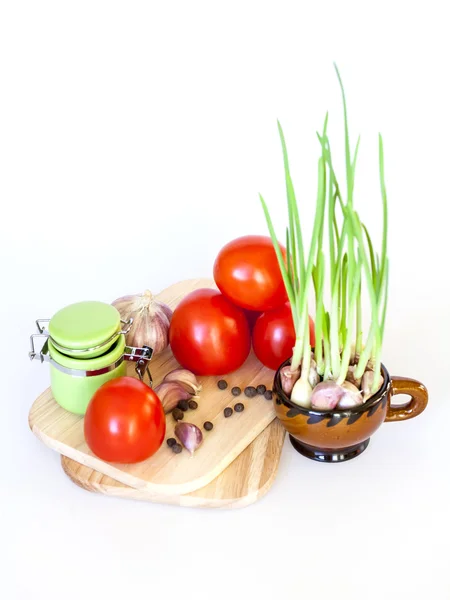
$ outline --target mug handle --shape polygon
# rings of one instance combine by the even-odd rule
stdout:
[[[400,421],[416,417],[425,410],[428,402],[428,392],[426,388],[421,382],[409,378],[392,376],[391,379],[391,391],[389,395],[387,415],[384,421]],[[399,394],[410,395],[410,400],[403,404],[396,406],[392,406],[390,402],[392,396]]]

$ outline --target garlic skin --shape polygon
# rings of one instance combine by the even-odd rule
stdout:
[[[183,446],[190,452],[192,457],[194,453],[201,444],[203,440],[203,436],[201,430],[195,425],[190,423],[182,422],[178,422],[174,430],[175,435],[177,436]]]
[[[170,323],[172,316],[172,310],[165,304],[154,299],[153,294],[147,290],[142,294],[130,295],[122,297],[114,301],[112,304],[119,312],[122,319],[126,321],[133,317],[133,323],[129,332],[126,336],[126,344],[133,347],[140,347],[147,345],[153,349],[154,355],[161,352],[169,345],[169,340],[168,336]]]
[[[300,376],[300,369],[292,371],[289,364],[281,369],[280,373],[281,385],[284,392],[287,396],[290,396],[293,388],[295,384],[298,380]]]
[[[176,382],[163,382],[157,386],[153,390],[159,398],[163,406],[165,413],[171,412],[177,405],[180,400],[187,400],[191,399],[193,395],[180,384]]]
[[[178,368],[169,372],[164,378],[163,382],[175,382],[181,385],[189,392],[193,395],[197,396],[200,391],[201,391],[202,387],[198,381],[194,373],[186,369],[182,368]]]
[[[325,381],[318,384],[314,389],[311,398],[311,407],[315,409],[325,411],[334,409],[344,394],[344,389],[333,380]]]
[[[342,410],[349,409],[359,406],[363,404],[363,398],[360,390],[353,384],[348,381],[344,381],[341,387],[344,391],[344,393],[337,403],[337,408]]]

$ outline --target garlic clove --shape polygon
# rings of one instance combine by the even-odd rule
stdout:
[[[345,389],[345,390],[356,394],[356,393],[360,393],[360,391],[357,386],[353,383],[349,381],[345,380],[342,384],[341,387]]]
[[[195,425],[190,423],[182,422],[178,422],[174,430],[175,434],[178,438],[183,446],[190,452],[192,457],[194,453],[201,444],[203,440],[203,436],[201,430]]]
[[[186,369],[181,368],[177,368],[169,372],[164,378],[163,382],[169,382],[174,381],[185,387],[185,389],[191,393],[191,394],[196,395],[201,391],[202,387],[198,381],[194,373]]]
[[[364,401],[366,401],[379,391],[384,382],[384,378],[380,375],[379,385],[377,390],[374,392],[372,392],[372,387],[374,379],[374,370],[366,370],[362,377],[361,386]]]
[[[348,381],[344,381],[341,387],[344,391],[344,393],[337,403],[337,408],[342,410],[349,409],[362,405],[364,401],[361,392],[355,385]]]
[[[346,381],[348,381],[353,384],[358,388],[360,388],[361,384],[361,378],[355,378],[354,374],[355,368],[356,370],[356,365],[350,365],[348,368],[346,377]]]
[[[308,380],[312,388],[313,388],[318,385],[320,381],[320,377],[317,371],[317,366],[316,362],[312,357],[311,359],[310,368],[308,378]]]
[[[344,394],[344,389],[334,381],[330,380],[331,381],[324,381],[318,384],[313,390],[310,401],[311,403],[311,407],[320,410],[333,410],[336,406],[341,398]]]
[[[116,307],[120,314],[122,319],[126,321],[133,317],[133,323],[129,333],[126,336],[126,344],[133,347],[141,347],[148,344],[153,350],[154,354],[160,353],[168,346],[169,340],[168,336],[170,323],[172,316],[172,310],[165,304],[156,300],[148,289],[142,294],[130,295],[122,297],[114,301],[112,305]]]
[[[157,394],[163,405],[165,413],[168,413],[172,411],[180,400],[188,400],[192,398],[192,394],[186,390],[183,386],[176,382],[163,382],[155,387],[153,391]]]
[[[308,380],[300,378],[296,382],[293,387],[292,392],[290,398],[292,402],[296,404],[305,408],[311,408],[311,402],[312,388]]]
[[[290,366],[288,365],[280,370],[281,385],[284,392],[287,396],[290,396],[293,388],[300,376],[300,369],[292,371]]]

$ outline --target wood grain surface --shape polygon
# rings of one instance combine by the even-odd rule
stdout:
[[[200,377],[203,388],[198,401],[198,409],[187,414],[184,420],[193,422],[201,427],[206,420],[213,422],[215,428],[210,432],[205,432],[204,442],[192,458],[186,451],[176,456],[164,443],[157,453],[145,461],[135,464],[107,463],[94,456],[85,443],[83,431],[83,418],[65,411],[54,401],[50,388],[42,393],[32,406],[29,416],[29,423],[33,433],[47,445],[61,454],[83,465],[124,484],[149,493],[171,497],[187,494],[206,486],[220,475],[255,439],[275,418],[274,406],[262,396],[247,398],[243,395],[238,399],[246,404],[243,413],[235,413],[226,420],[223,415],[224,408],[235,404],[237,400],[231,394],[231,387],[238,384],[241,388],[262,383],[271,389],[274,372],[264,368],[252,352],[241,369],[226,377],[229,385],[225,392],[217,388],[218,377]],[[204,287],[214,287],[212,280],[198,279],[178,283],[170,287],[156,297],[174,308],[182,298],[193,290]],[[155,386],[159,383],[167,373],[178,365],[169,348],[151,360],[151,369]],[[168,415],[166,437],[173,437],[174,420]],[[129,375],[134,374],[134,367],[132,363],[128,364]]]
[[[184,495],[158,495],[144,489],[138,490],[128,486],[64,456],[60,457],[63,470],[74,483],[86,490],[110,496],[190,507],[226,508],[230,509],[241,508],[252,504],[267,493],[275,479],[284,441],[285,431],[276,418],[226,469],[205,487]]]

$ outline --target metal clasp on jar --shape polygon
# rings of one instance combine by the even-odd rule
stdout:
[[[30,343],[31,349],[29,353],[28,353],[30,360],[39,359],[41,363],[45,361],[47,362],[49,361],[48,348],[48,342],[49,334],[45,327],[41,324],[46,323],[47,325],[50,321],[50,319],[36,319],[36,325],[39,333],[30,335]],[[35,348],[35,338],[40,337],[45,338],[45,342],[42,347],[38,354]]]
[[[133,347],[125,346],[124,356],[125,360],[132,362],[137,362],[135,370],[140,380],[143,381],[145,374],[147,374],[149,382],[150,387],[152,387],[153,382],[152,378],[148,364],[152,357],[153,353],[153,349],[148,346],[144,346],[141,348],[137,347]]]
[[[48,343],[49,339],[53,341],[45,327],[41,323],[48,323],[49,319],[38,319],[36,323],[39,333],[30,335],[30,342],[31,348],[29,353],[28,353],[30,360],[40,360],[41,363],[48,362],[57,369],[67,374],[78,377],[91,377],[105,373],[118,367],[124,360],[136,363],[135,371],[142,382],[147,373],[148,385],[152,387],[153,382],[150,370],[148,364],[152,357],[153,353],[153,349],[148,346],[138,347],[125,346],[124,352],[118,361],[106,366],[95,370],[73,369],[61,365],[50,357]],[[36,349],[35,338],[46,338],[39,352]],[[124,324],[131,326],[132,319]],[[129,329],[118,333],[118,335],[126,333]],[[80,366],[84,363],[81,359]]]

